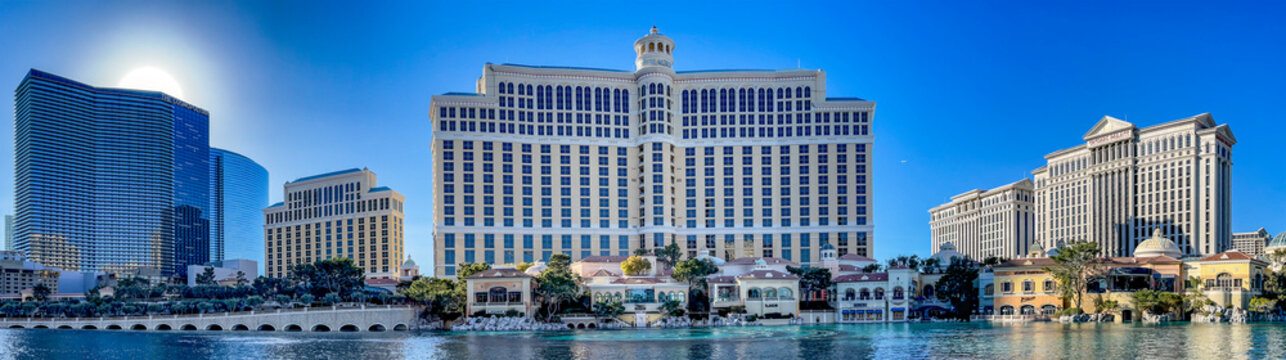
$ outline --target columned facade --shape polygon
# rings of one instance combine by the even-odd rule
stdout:
[[[674,71],[674,41],[654,30],[634,43],[635,71],[487,63],[473,93],[450,93],[433,97],[430,114],[433,125],[435,276],[454,276],[455,264],[479,262],[498,264],[541,261],[558,252],[575,260],[591,256],[627,254],[636,248],[652,249],[676,242],[688,257],[710,250],[721,258],[776,257],[804,263],[818,262],[821,244],[832,243],[843,253],[872,255],[871,131],[874,103],[856,98],[826,98],[825,73],[819,70],[742,70]]]
[[[1131,256],[1136,245],[1158,228],[1187,255],[1207,255],[1221,252],[1232,246],[1230,229],[1231,149],[1236,141],[1227,125],[1217,125],[1208,113],[1140,129],[1130,123],[1106,116],[1084,136],[1085,144],[1046,155],[1047,165],[1033,171],[1037,208],[1036,239],[1046,248],[1077,241],[1092,241],[1101,244],[1104,256]]]
[[[1027,253],[1034,238],[1034,201],[1033,182],[1027,178],[1019,181],[989,190],[974,190],[952,197],[950,202],[930,209],[932,245],[935,251],[947,243],[952,243],[959,252],[977,260],[992,256],[1009,259],[1020,257]]]

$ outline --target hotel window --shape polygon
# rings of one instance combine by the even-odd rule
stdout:
[[[1023,292],[1026,293],[1033,293],[1034,291],[1034,282],[1030,280],[1024,280],[1023,285]]]
[[[1013,291],[1013,287],[1011,282],[1010,281],[1006,281],[1002,283],[1002,292],[1005,293],[1012,293]]]

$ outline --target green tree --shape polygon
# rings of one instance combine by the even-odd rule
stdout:
[[[999,257],[993,255],[985,258],[982,263],[983,266],[988,268],[996,266],[1002,264],[1007,261],[1007,259]]]
[[[334,305],[342,302],[342,299],[338,293],[331,292],[325,295],[322,299],[323,304],[328,305]]]
[[[1098,256],[1101,251],[1098,244],[1093,242],[1078,242],[1070,244],[1059,250],[1057,254],[1051,258],[1056,264],[1043,269],[1049,272],[1056,282],[1058,292],[1063,299],[1073,301],[1076,308],[1082,308],[1082,299],[1087,278],[1096,275],[1100,267],[1097,263]]]
[[[831,281],[831,275],[829,269],[818,267],[811,267],[807,268],[801,267],[792,267],[788,266],[787,269],[790,273],[800,277],[799,285],[799,289],[802,296],[801,302],[811,302],[817,300],[824,302],[826,299],[821,295],[833,285]]]
[[[298,300],[305,307],[312,307],[312,306],[315,301],[315,296],[311,294],[306,294],[301,296],[300,296]]]
[[[462,315],[467,298],[458,291],[456,282],[445,278],[426,278],[416,279],[402,294],[409,300],[426,305],[424,314],[426,318],[450,321],[457,319]]]
[[[458,279],[464,279],[477,273],[490,269],[490,264],[483,262],[485,263],[461,263],[457,264],[456,277]]]
[[[662,248],[654,249],[654,254],[658,260],[663,262],[668,266],[676,266],[680,260],[682,255],[682,251],[675,242],[671,242],[671,243]]]
[[[880,264],[876,263],[872,263],[862,268],[863,273],[872,273],[879,272],[882,268]]]
[[[679,281],[687,282],[689,286],[689,297],[688,306],[691,311],[702,313],[709,313],[709,297],[707,293],[708,286],[707,279],[710,275],[718,274],[719,268],[711,260],[703,258],[690,258],[679,262],[674,268],[672,275],[673,278]]]
[[[1135,309],[1148,312],[1156,315],[1167,314],[1174,310],[1181,308],[1183,304],[1183,300],[1182,296],[1173,293],[1154,290],[1142,290],[1131,293],[1131,300]]]
[[[246,279],[246,274],[242,271],[237,271],[236,276],[236,286],[245,286],[249,284],[249,281],[250,280]]]
[[[36,301],[43,301],[47,300],[52,291],[48,286],[43,283],[39,283],[32,288],[33,292],[33,296]]]
[[[606,319],[615,318],[625,313],[625,308],[621,302],[622,301],[611,298],[604,298],[595,303],[593,310],[596,317],[602,319]]]
[[[314,295],[322,295],[334,292],[341,296],[348,296],[351,292],[362,290],[365,286],[365,278],[363,269],[355,265],[351,258],[342,257],[316,261],[312,267],[315,272],[311,277],[309,287]]]
[[[935,285],[938,291],[938,297],[947,299],[952,305],[950,316],[958,320],[969,321],[972,311],[979,306],[979,297],[978,290],[975,284],[978,278],[980,269],[978,264],[967,258],[961,257],[953,257],[945,270],[943,275]]]
[[[1248,305],[1249,310],[1259,316],[1262,316],[1272,311],[1276,306],[1277,300],[1263,297],[1256,297],[1251,299]]]
[[[665,301],[660,307],[661,313],[667,316],[672,317],[680,317],[684,315],[685,311],[682,303],[677,300],[671,299]]]
[[[197,274],[196,278],[195,283],[199,285],[215,285],[215,275],[213,267],[205,267],[201,274]]]
[[[627,275],[642,275],[646,273],[651,269],[652,265],[649,261],[639,256],[630,256],[623,262],[622,262],[620,266],[623,272]]]
[[[642,248],[638,248],[634,250],[632,254],[635,256],[647,256],[652,254],[654,253],[648,250],[649,249]]]
[[[526,270],[535,265],[533,264],[535,263],[527,262],[520,262],[522,263],[515,264],[515,269],[521,272],[526,272]]]
[[[570,270],[570,257],[565,254],[554,254],[547,263],[547,268],[538,275],[536,279],[537,285],[534,293],[541,299],[542,306],[546,311],[547,319],[552,321],[562,307],[562,303],[580,295],[580,277]]]

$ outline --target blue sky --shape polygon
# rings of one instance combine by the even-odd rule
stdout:
[[[1236,231],[1286,231],[1286,181],[1282,180],[1281,134],[1286,133],[1286,112],[1279,104],[1286,93],[1286,29],[1282,4],[1249,2],[1218,6],[1211,2],[973,2],[713,3],[684,2],[539,4],[482,2],[421,3],[199,2],[0,2],[0,83],[14,89],[29,68],[37,68],[96,85],[112,86],[132,68],[148,65],[169,71],[182,85],[188,101],[211,112],[211,145],[244,153],[270,170],[271,202],[280,201],[283,182],[299,177],[351,167],[370,167],[382,183],[407,195],[407,251],[425,266],[430,261],[432,228],[428,108],[431,94],[472,90],[485,62],[579,66],[633,69],[632,42],[654,24],[676,41],[676,69],[753,68],[820,68],[827,71],[829,96],[858,96],[878,102],[874,130],[876,257],[930,253],[927,209],[963,191],[1015,182],[1043,164],[1044,154],[1081,143],[1080,137],[1101,117],[1108,114],[1145,126],[1207,112],[1231,127],[1239,142],[1235,147],[1233,223]],[[0,139],[0,212],[12,213],[12,126],[1,126]],[[12,125],[12,111],[1,111],[0,120]],[[0,108],[13,109],[12,97],[3,96]]]

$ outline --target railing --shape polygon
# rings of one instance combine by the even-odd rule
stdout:
[[[248,316],[288,313],[297,313],[313,311],[360,311],[370,309],[416,308],[416,305],[372,305],[368,306],[353,306],[343,307],[339,306],[319,307],[312,310],[308,307],[293,309],[280,309],[261,311],[248,311],[211,313],[152,315],[120,316],[94,317],[83,318],[75,317],[0,317],[0,323],[7,322],[51,322],[74,321],[106,321],[147,320],[191,318]]]
[[[1011,314],[1007,315],[999,314],[995,314],[991,315],[972,315],[970,318],[975,321],[989,321],[1012,322],[1037,321],[1048,321],[1051,316],[1040,314],[1031,314],[1027,315],[1019,314]]]
[[[526,305],[522,302],[489,302],[479,303],[476,302],[469,305],[473,306],[482,306],[484,307],[489,306],[515,306]]]

